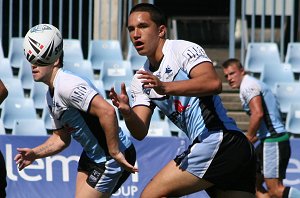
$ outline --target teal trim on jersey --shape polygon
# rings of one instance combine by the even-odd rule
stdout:
[[[264,142],[281,142],[289,140],[290,136],[290,134],[289,133],[285,133],[285,134],[278,137],[273,137],[275,138],[270,137],[265,139]]]

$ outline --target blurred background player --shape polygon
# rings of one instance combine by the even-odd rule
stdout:
[[[54,130],[52,135],[42,144],[32,149],[28,148],[17,148],[19,154],[15,155],[15,160],[20,170],[31,164],[34,160],[57,154],[68,146],[72,137],[82,145],[83,151],[79,161],[75,197],[87,197],[91,198],[108,197],[117,190],[130,174],[138,171],[134,166],[136,155],[134,146],[118,125],[116,114],[114,107],[103,98],[89,80],[82,78],[62,69],[63,65],[63,42],[61,34],[57,28],[48,24],[40,24],[30,29],[26,35],[24,41],[24,52],[27,59],[32,65],[32,73],[35,81],[45,83],[49,88],[46,96],[49,109],[52,118]]]
[[[124,83],[121,87],[121,94],[117,95],[112,87],[110,95],[114,105],[118,107],[124,117],[127,127],[135,139],[142,140],[147,135],[152,114],[156,106],[181,129],[188,137],[191,143],[188,149],[165,166],[147,185],[141,194],[142,198],[178,197],[210,188],[209,194],[213,197],[254,197],[255,189],[255,158],[253,146],[239,129],[231,118],[227,117],[219,96],[215,95],[222,91],[221,82],[216,73],[211,61],[200,46],[191,42],[180,40],[166,40],[166,19],[160,9],[151,4],[142,3],[133,7],[128,18],[128,29],[131,41],[140,55],[147,56],[147,61],[134,77],[131,84],[131,90],[134,104],[130,107]]]
[[[1,197],[5,198],[6,197],[6,193],[5,189],[7,185],[6,178],[6,166],[4,158],[2,153],[0,149],[0,197],[3,198]],[[8,91],[7,89],[1,80],[0,81],[0,105],[3,102],[8,95]]]
[[[257,196],[277,198],[293,198],[300,197],[300,193],[297,189],[290,187],[285,187],[283,184],[283,180],[286,175],[286,171],[289,160],[291,154],[290,143],[289,139],[290,135],[286,131],[281,116],[276,99],[270,88],[266,84],[247,74],[246,73],[241,63],[238,59],[228,59],[222,64],[225,77],[228,81],[229,85],[234,89],[239,89],[241,102],[244,110],[250,115],[250,120],[248,129],[246,135],[249,140],[253,143],[260,139],[260,143],[256,149],[259,163],[259,168],[262,172],[268,190],[266,194],[259,183],[258,188]]]

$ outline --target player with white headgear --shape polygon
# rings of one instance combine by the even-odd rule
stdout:
[[[48,24],[40,24],[30,29],[25,37],[24,44],[24,54],[32,66],[33,80],[47,84],[49,88],[46,95],[47,103],[52,119],[53,133],[46,142],[32,149],[26,148],[18,148],[18,153],[15,157],[16,162],[20,170],[31,164],[36,159],[53,155],[61,151],[68,146],[72,137],[82,145],[83,151],[79,161],[75,197],[108,197],[118,189],[130,174],[139,171],[133,166],[136,159],[136,154],[134,146],[118,125],[117,117],[114,107],[105,100],[91,82],[76,75],[62,69],[63,40],[60,31],[52,25]]]
[[[52,25],[48,24],[40,24],[35,26],[28,31],[25,37],[23,46],[24,52],[26,58],[31,64],[41,66],[46,66],[52,64],[59,58],[63,51],[63,41],[62,36],[60,32],[57,28]]]

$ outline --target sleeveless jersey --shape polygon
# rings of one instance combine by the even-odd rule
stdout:
[[[93,161],[97,163],[103,162],[110,158],[107,147],[105,135],[98,118],[88,113],[91,101],[98,94],[100,95],[97,90],[89,80],[82,78],[60,68],[53,82],[54,86],[54,93],[52,97],[49,91],[47,93],[47,102],[52,120],[53,129],[59,129],[64,127],[66,132],[71,134],[72,137],[81,144],[88,157]],[[119,135],[120,143],[119,141],[120,150],[123,151],[131,145],[131,142],[121,129],[119,129]]]
[[[156,93],[154,89],[144,89],[140,79],[136,76],[140,74],[135,74],[132,82],[131,89],[133,100],[132,106],[143,105],[153,108],[156,106],[176,125],[188,136],[191,141],[200,135],[206,136],[209,131],[216,130],[234,130],[239,131],[234,120],[228,117],[224,108],[218,95],[214,95],[205,97],[174,96],[170,95],[160,95]],[[162,81],[167,82],[184,80],[188,80],[191,69],[201,63],[207,61],[211,62],[203,49],[198,45],[189,41],[179,40],[166,40],[162,51],[164,55],[158,70],[152,73]],[[149,69],[149,62],[148,59],[141,70],[151,72]]]

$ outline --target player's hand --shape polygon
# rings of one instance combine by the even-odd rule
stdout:
[[[141,75],[138,75],[138,79],[141,79],[142,84],[143,82],[143,87],[146,88],[151,88],[155,90],[155,92],[161,95],[165,95],[165,83],[159,80],[158,77],[146,71],[138,70],[140,71],[136,71],[138,72],[136,73]]]
[[[256,135],[252,136],[253,135],[246,134],[247,139],[253,144],[258,141],[258,137]]]
[[[14,161],[15,159],[16,163],[18,166],[19,171],[20,171],[26,167],[27,166],[31,164],[36,158],[36,156],[32,149],[28,148],[17,148],[17,150],[19,153],[15,156]]]
[[[123,154],[124,153],[118,152],[118,153],[114,155],[110,155],[127,171],[133,173],[138,172],[138,168],[135,167],[129,163],[128,163]]]
[[[122,83],[121,86],[121,93],[118,95],[114,89],[113,86],[110,91],[109,96],[112,101],[113,105],[117,107],[121,112],[123,114],[127,114],[125,113],[130,112],[130,108],[128,95],[127,95],[125,83]]]

